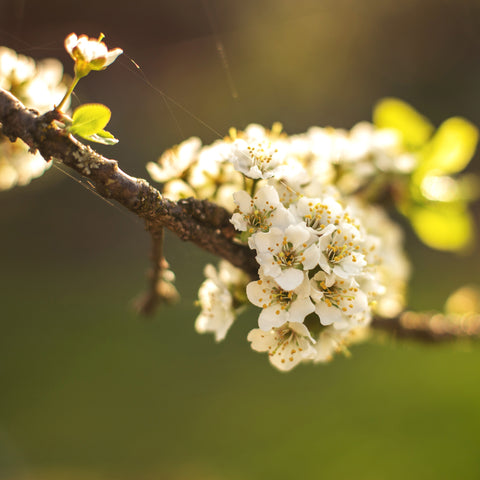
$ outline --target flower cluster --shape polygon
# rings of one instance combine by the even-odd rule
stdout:
[[[238,240],[246,244],[254,251],[259,268],[258,279],[250,282],[223,260],[218,274],[212,265],[206,267],[207,280],[200,287],[199,300],[202,311],[196,322],[197,332],[213,332],[217,341],[222,340],[233,323],[240,305],[249,303],[261,308],[257,327],[250,331],[248,338],[254,350],[268,352],[271,363],[280,370],[289,370],[301,362],[327,362],[337,352],[346,351],[349,344],[364,334],[373,315],[394,316],[403,309],[409,268],[402,247],[402,233],[381,208],[366,202],[357,193],[375,177],[413,169],[416,158],[402,147],[400,136],[394,130],[380,129],[363,122],[349,131],[313,127],[303,135],[287,136],[276,123],[270,131],[258,125],[249,125],[244,132],[231,129],[229,136],[203,148],[198,138],[192,138],[164,153],[158,162],[147,164],[151,177],[164,184],[164,194],[173,199],[194,196],[215,201],[232,212],[231,222],[238,232]]]
[[[28,107],[44,112],[52,108],[55,103],[60,101],[67,91],[67,87],[63,80],[63,68],[60,62],[54,59],[47,59],[37,62],[31,58],[17,53],[5,47],[0,47],[0,87],[10,92],[24,103]],[[50,165],[37,152],[34,156],[28,152],[28,148],[18,139],[14,144],[0,135],[0,190],[6,190],[18,185],[26,185],[33,179],[42,175]]]
[[[271,362],[280,369],[288,370],[302,361],[324,361],[330,358],[335,351],[341,349],[353,333],[368,326],[376,305],[387,291],[381,272],[382,258],[387,255],[383,248],[386,243],[382,237],[389,234],[388,224],[382,235],[373,235],[348,206],[341,203],[330,187],[330,192],[318,197],[300,196],[287,207],[280,203],[275,206],[275,211],[284,212],[290,223],[284,227],[272,226],[266,232],[264,224],[250,236],[247,244],[256,251],[256,258],[259,265],[259,279],[247,285],[247,295],[250,302],[262,309],[258,321],[259,328],[251,331],[249,337],[253,350],[264,351],[267,337]],[[267,184],[259,190],[273,188]],[[315,349],[317,341],[321,344]]]
[[[327,186],[334,185],[341,194],[352,195],[381,175],[386,178],[389,174],[405,174],[413,171],[417,158],[404,148],[401,137],[395,129],[379,129],[367,122],[361,122],[349,131],[340,129],[312,127],[305,133],[291,136],[283,134],[281,124],[275,124],[270,131],[257,124],[250,124],[243,132],[231,128],[229,136],[202,147],[200,139],[193,137],[165,152],[158,161],[147,164],[147,169],[154,180],[164,184],[164,195],[176,200],[192,196],[199,198],[208,198],[230,209],[236,208],[232,201],[232,192],[244,189],[245,177],[254,181],[271,179],[285,204],[293,192],[315,197],[319,192],[323,192]],[[284,188],[278,183],[283,180],[289,188]]]

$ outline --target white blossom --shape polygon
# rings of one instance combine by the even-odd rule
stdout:
[[[64,44],[66,50],[75,62],[75,71],[80,76],[85,76],[92,70],[102,70],[114,62],[119,55],[123,53],[123,49],[117,48],[109,51],[105,44],[99,39],[90,38],[84,34],[79,37],[74,33],[72,33],[66,37]]]
[[[256,143],[262,142],[269,141],[268,134],[267,130],[262,125],[256,124],[249,124],[245,129],[243,133],[243,137],[246,141],[251,142],[258,142]]]
[[[195,196],[195,192],[188,183],[182,180],[172,180],[167,183],[164,188],[162,193],[165,197],[175,201]]]
[[[235,205],[233,199],[233,192],[243,189],[243,178],[241,174],[235,170],[233,166],[227,159],[228,153],[230,150],[230,144],[223,141],[218,141],[210,146],[203,147],[199,152],[198,156],[198,160],[193,163],[189,169],[188,175],[185,179],[195,192],[195,198],[208,199],[214,201],[230,211],[235,210]]]
[[[60,100],[67,90],[66,86],[63,82],[63,67],[59,61],[52,59],[46,59],[36,62],[31,58],[21,55],[12,50],[5,47],[0,47],[0,87],[9,91],[28,107],[44,112],[51,108]],[[27,146],[19,140],[13,143],[0,134],[0,190],[6,190],[18,186],[27,185],[31,180],[40,176],[51,166],[52,162],[46,162],[38,152],[34,154],[30,153]]]
[[[314,234],[319,235],[327,234],[333,232],[342,219],[343,215],[343,207],[331,197],[327,197],[322,199],[318,199],[306,197],[302,197],[295,203],[289,206],[289,210],[299,221],[303,221],[306,225]]]
[[[181,178],[187,170],[195,161],[201,146],[201,142],[199,138],[195,137],[191,138],[172,148],[163,153],[157,162],[151,162],[147,164],[147,169],[152,178],[158,182],[164,183],[172,180]]]
[[[363,276],[358,279],[364,291],[369,291],[375,295],[374,312],[384,317],[393,317],[401,312],[405,307],[407,283],[410,275],[410,265],[403,249],[403,233],[400,227],[391,220],[383,209],[377,206],[360,204],[356,202],[350,201],[349,209],[361,222],[368,235],[365,249],[366,253],[367,267]]]
[[[331,326],[322,330],[316,341],[314,346],[316,353],[313,359],[313,363],[323,363],[330,362],[333,358],[334,354],[345,349],[347,339],[350,335],[350,330],[338,330]]]
[[[237,230],[252,234],[259,230],[260,231],[267,232],[272,226],[283,227],[287,227],[291,220],[291,216],[280,201],[277,191],[272,186],[266,185],[258,189],[253,198],[246,192],[242,190],[233,194],[234,201],[237,206],[235,213],[232,215],[231,222]]]
[[[236,317],[234,293],[237,288],[243,289],[246,282],[246,275],[240,270],[234,267],[226,261],[221,261],[219,266],[218,273],[213,265],[208,264],[205,268],[205,274],[207,278],[202,284],[199,290],[199,303],[202,310],[195,323],[196,330],[200,333],[213,332],[217,342],[223,340]]]
[[[320,254],[316,244],[312,243],[312,235],[304,223],[296,225],[290,225],[284,230],[275,227],[271,228],[269,232],[258,232],[252,237],[254,246],[257,251],[256,261],[263,267],[264,274],[273,277],[278,284],[286,290],[292,290],[299,286],[304,278],[304,272],[313,269],[318,265]]]
[[[229,159],[237,170],[246,176],[253,179],[267,179],[276,176],[282,176],[286,170],[284,153],[279,149],[279,145],[266,142],[258,143],[249,143],[242,139],[238,139],[233,143]]]
[[[26,82],[29,82],[35,76],[36,70],[36,66],[35,62],[32,58],[18,54],[13,50],[6,47],[0,47],[0,87],[10,91],[14,90]]]
[[[364,341],[369,337],[369,329],[365,326],[358,326],[341,330],[334,328],[334,326],[330,326],[324,328],[316,340],[314,347],[316,351],[316,355],[313,359],[313,363],[325,363],[331,361],[334,354],[342,353],[346,356],[350,355],[348,348],[350,345]]]
[[[322,325],[329,325],[333,324],[336,328],[341,329],[348,328],[360,322],[364,323],[370,319],[368,301],[367,295],[362,291],[357,283],[354,279],[346,280],[339,278],[332,274],[328,275],[323,272],[318,272],[311,280],[311,296],[315,303],[315,312],[319,317]]]
[[[347,278],[353,275],[357,275],[361,273],[366,264],[365,257],[361,250],[361,242],[360,233],[357,228],[348,223],[342,224],[331,233],[323,235],[319,240],[320,256],[319,263],[322,269],[328,274],[333,273],[342,278]]]
[[[291,322],[302,323],[307,315],[313,312],[315,307],[310,298],[310,284],[307,275],[302,272],[303,281],[293,290],[285,290],[271,278],[263,275],[260,270],[260,279],[256,281],[250,282],[247,286],[247,296],[250,302],[257,306],[262,308],[258,321],[260,329],[265,330],[269,330],[274,327],[279,327],[286,322]]]
[[[315,359],[316,351],[313,346],[315,342],[306,327],[300,323],[289,322],[278,328],[274,328],[267,332],[260,329],[251,330],[246,338],[251,344],[252,349],[261,352],[268,352],[270,363],[281,371],[289,371],[303,360]]]

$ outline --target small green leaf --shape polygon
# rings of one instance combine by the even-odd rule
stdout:
[[[440,175],[454,174],[462,170],[467,166],[474,154],[478,141],[479,131],[471,122],[459,117],[454,117],[447,120],[441,124],[431,141],[425,146],[420,155],[420,161],[419,172],[424,175],[432,171]]]
[[[77,135],[83,138],[86,138],[99,133],[108,123],[111,117],[111,112],[109,108],[101,104],[85,104],[77,108],[74,112],[72,118],[72,124],[69,128],[70,133]]]
[[[87,139],[94,142],[103,144],[108,145],[114,145],[120,141],[114,137],[110,132],[103,130],[101,131],[88,137],[83,137]]]
[[[378,102],[374,108],[373,115],[373,121],[376,126],[380,128],[389,128],[397,130],[401,133],[404,145],[409,149],[416,150],[424,145],[432,135],[434,128],[427,118],[422,115],[407,103],[395,98],[384,98]]]
[[[414,229],[421,240],[427,245],[434,249],[450,251],[459,251],[464,249],[470,245],[474,236],[474,228],[472,219],[470,214],[462,204],[452,204],[448,205],[442,204],[431,203],[413,207],[408,214]]]

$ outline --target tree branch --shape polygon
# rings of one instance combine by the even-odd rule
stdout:
[[[165,198],[145,180],[132,177],[122,171],[115,160],[107,159],[55,126],[54,120],[60,120],[60,114],[54,110],[41,116],[37,111],[27,108],[17,99],[7,91],[0,89],[0,122],[3,134],[13,141],[20,137],[29,147],[32,152],[38,150],[48,162],[54,157],[92,182],[99,194],[108,199],[113,199],[144,220],[146,228],[152,236],[152,256],[153,266],[149,288],[143,307],[149,310],[159,301],[159,282],[166,267],[162,249],[163,229],[167,228],[183,240],[192,242],[201,248],[228,261],[248,274],[253,278],[257,277],[258,267],[253,250],[235,242],[235,230],[229,221],[230,213],[223,208],[209,201],[190,198],[175,202]],[[412,338],[418,340],[435,342],[469,337],[474,338],[480,336],[480,314],[459,316],[425,313],[404,312],[398,318],[390,319],[375,318],[371,324],[372,328],[389,332],[400,338]]]
[[[230,213],[223,208],[209,201],[190,198],[176,202],[165,198],[145,180],[129,176],[119,168],[116,161],[103,157],[54,125],[53,120],[60,120],[60,114],[54,110],[42,116],[34,110],[28,109],[17,99],[7,91],[0,89],[0,120],[3,132],[12,142],[20,137],[29,147],[32,152],[38,150],[47,162],[54,157],[92,182],[99,194],[108,199],[113,199],[144,220],[147,229],[155,238],[165,226],[183,240],[192,242],[201,248],[224,259],[256,278],[258,268],[254,254],[248,247],[235,242],[235,230],[229,221]]]
[[[407,311],[395,318],[388,319],[380,318],[374,318],[371,324],[372,328],[387,332],[397,338],[419,340],[425,342],[442,342],[470,338],[480,338],[480,314],[476,313],[460,314],[444,314],[436,312],[417,312]]]

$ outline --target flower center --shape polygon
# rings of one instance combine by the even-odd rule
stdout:
[[[261,211],[256,209],[252,213],[246,216],[248,222],[251,227],[250,231],[252,233],[258,230],[265,232],[269,231],[269,226],[266,221],[272,212]]]
[[[274,287],[271,292],[272,298],[272,303],[275,303],[281,305],[283,309],[287,309],[294,300],[296,299],[297,295],[292,291],[286,291],[278,287]]]
[[[341,307],[340,302],[349,303],[349,308],[353,308],[352,302],[353,303],[356,297],[352,294],[349,294],[347,289],[341,287],[335,284],[327,287],[324,280],[317,283],[318,288],[323,292],[323,299],[326,304],[329,307],[333,306],[337,308],[341,308],[343,312],[347,310],[345,307]]]
[[[249,154],[252,159],[254,164],[263,172],[268,169],[269,165],[273,158],[273,154],[266,152],[263,146],[259,143],[258,147],[247,146]],[[274,152],[275,153],[279,150],[275,149]]]
[[[337,263],[343,260],[348,254],[348,249],[346,245],[345,244],[340,246],[336,242],[333,244],[329,244],[327,248],[327,258],[330,263]]]
[[[281,266],[281,268],[295,268],[301,265],[301,262],[305,259],[301,254],[302,252],[295,251],[292,244],[285,239],[283,242],[281,251],[274,257],[275,262]]]

